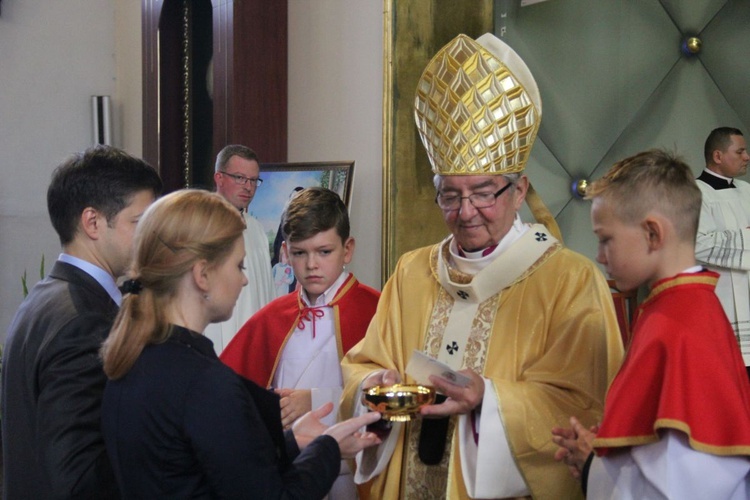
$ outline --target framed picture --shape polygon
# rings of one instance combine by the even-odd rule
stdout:
[[[264,181],[257,190],[255,196],[249,207],[249,213],[259,220],[268,238],[269,248],[273,266],[279,262],[279,251],[282,240],[280,229],[281,216],[286,204],[293,194],[305,188],[316,186],[329,188],[339,194],[346,206],[350,207],[351,188],[353,179],[354,161],[348,162],[290,163],[269,163],[261,164],[260,178]]]

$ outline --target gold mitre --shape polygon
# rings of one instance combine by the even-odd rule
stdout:
[[[524,61],[506,44],[488,32],[475,41],[462,33],[443,47],[428,64],[418,83],[415,102],[415,121],[434,173],[442,175],[489,175],[521,172],[525,167],[541,121],[541,98],[535,81]]]
[[[428,64],[418,83],[415,102],[415,121],[434,173],[441,175],[499,175],[521,172],[525,167],[541,122],[542,106],[540,94],[534,78],[525,63],[515,51],[491,33],[486,33],[475,41],[462,33],[440,50]],[[554,217],[529,182],[526,200],[536,220],[546,226],[553,236],[562,242],[562,236]]]

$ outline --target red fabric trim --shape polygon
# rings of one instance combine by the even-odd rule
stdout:
[[[305,321],[311,322],[312,326],[312,337],[315,338],[316,334],[315,319],[324,317],[324,313],[321,308],[325,306],[309,307],[305,306],[302,310],[299,316],[299,320],[297,324],[297,328],[301,330],[305,330]]]
[[[655,283],[649,296],[636,311],[632,341],[623,364],[610,387],[605,403],[604,416],[595,444],[597,454],[604,455],[612,448],[645,444],[659,440],[658,430],[664,428],[676,429],[688,434],[693,449],[716,454],[750,454],[750,386],[735,335],[714,292],[718,277],[716,273],[706,271],[681,275]]]
[[[284,345],[297,326],[300,320],[300,312],[306,307],[301,298],[300,290],[275,299],[250,318],[241,328],[221,354],[220,359],[238,374],[255,382],[263,387],[269,387]],[[358,282],[351,274],[341,287],[330,304],[338,321],[334,321],[334,325],[341,325],[341,331],[336,332],[338,342],[342,347],[344,354],[363,338],[377,305],[379,292]]]

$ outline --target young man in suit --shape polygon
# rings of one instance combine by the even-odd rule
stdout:
[[[3,498],[116,498],[118,494],[100,430],[100,405],[106,378],[102,370],[98,352],[113,323],[121,298],[115,279],[123,275],[130,261],[134,229],[141,215],[161,191],[162,184],[156,171],[144,162],[112,147],[96,146],[67,159],[54,171],[47,195],[50,219],[61,241],[62,251],[48,276],[33,288],[17,312],[8,330],[3,358],[2,396],[1,401],[4,468]]]

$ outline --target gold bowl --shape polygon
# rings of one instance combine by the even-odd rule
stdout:
[[[364,391],[362,397],[362,403],[374,411],[380,412],[383,418],[390,421],[408,421],[417,415],[421,406],[435,403],[435,391],[433,387],[414,384],[396,384],[391,386],[375,386]]]

